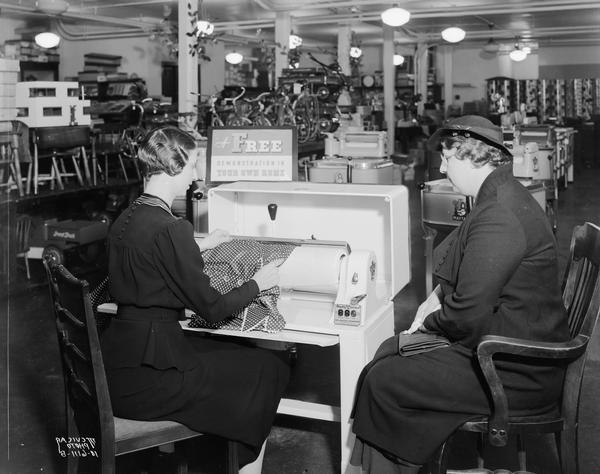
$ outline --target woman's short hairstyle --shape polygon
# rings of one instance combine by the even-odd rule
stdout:
[[[138,149],[138,157],[145,177],[149,177],[163,172],[170,176],[175,176],[181,172],[189,160],[190,154],[196,147],[196,141],[191,135],[173,126],[164,126],[150,130],[144,137],[140,143]]]
[[[481,167],[488,163],[495,167],[507,164],[512,163],[512,155],[506,153],[502,150],[472,136],[468,137],[458,134],[452,134],[446,136],[441,139],[441,148],[450,149],[456,148],[456,153],[452,156],[460,160],[468,159],[477,167]]]

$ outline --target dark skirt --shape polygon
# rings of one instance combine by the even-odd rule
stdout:
[[[472,350],[458,344],[409,357],[400,356],[392,345],[398,343],[394,337],[383,343],[378,353],[388,354],[371,366],[367,366],[362,384],[358,387],[354,410],[353,431],[360,439],[394,456],[415,464],[424,464],[429,460],[439,446],[463,423],[478,416],[490,414],[490,404],[481,373]],[[560,396],[564,371],[545,362],[526,364],[521,360],[512,359],[501,361],[499,373],[504,385],[512,415],[544,413],[555,408]]]
[[[289,379],[289,368],[279,357],[269,351],[211,337],[191,337],[188,338],[197,350],[199,363],[193,369],[182,371],[172,368],[161,370],[150,366],[130,367],[106,370],[114,414],[121,417],[143,420],[170,420],[179,422],[198,432],[214,435],[241,443],[239,455],[241,466],[252,461],[259,455],[262,444],[268,436],[275,417],[278,405]]]

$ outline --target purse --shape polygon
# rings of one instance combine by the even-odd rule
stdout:
[[[398,334],[398,353],[402,356],[406,357],[430,351],[444,347],[449,347],[451,344],[449,340],[442,336],[435,334],[418,331],[411,334]]]

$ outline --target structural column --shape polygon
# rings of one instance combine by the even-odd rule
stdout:
[[[423,115],[424,103],[427,97],[428,67],[428,45],[425,43],[418,43],[416,51],[416,77],[415,86],[417,94],[421,94],[422,100],[418,103],[418,107],[417,111],[418,115]]]
[[[446,117],[448,112],[448,108],[453,102],[453,49],[451,46],[447,45],[443,47],[443,56],[444,78],[444,106],[445,108],[443,116]]]
[[[351,74],[350,59],[349,50],[350,52],[352,34],[351,25],[340,25],[338,30],[337,53],[337,61],[341,68],[341,72],[349,77]]]
[[[193,108],[198,102],[198,98],[196,94],[198,93],[198,61],[197,56],[189,55],[190,47],[194,42],[193,37],[189,37],[185,34],[191,31],[190,21],[188,13],[188,2],[191,6],[191,11],[198,11],[198,0],[178,0],[178,44],[179,48],[178,61],[178,113],[193,112],[197,109]]]
[[[277,12],[275,23],[275,40],[276,44],[275,49],[275,80],[281,76],[283,69],[288,69],[288,60],[286,55],[281,53],[288,50],[290,31],[291,33],[291,18],[289,12]]]
[[[384,24],[383,29],[383,74],[384,96],[384,117],[387,125],[388,153],[390,155],[394,153],[395,143],[395,101],[394,97],[395,89],[395,67],[393,63],[394,47],[394,28]]]

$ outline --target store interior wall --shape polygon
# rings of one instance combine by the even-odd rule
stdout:
[[[510,60],[507,54],[501,54],[491,55],[483,53],[481,47],[453,47],[452,59],[453,63],[452,71],[453,95],[461,96],[456,102],[461,105],[465,102],[479,100],[484,100],[487,95],[486,90],[486,79],[499,76],[510,77],[514,79],[538,79],[538,54],[532,53],[523,61],[519,63]],[[436,60],[436,80],[439,84],[445,82],[442,53],[438,53]]]

